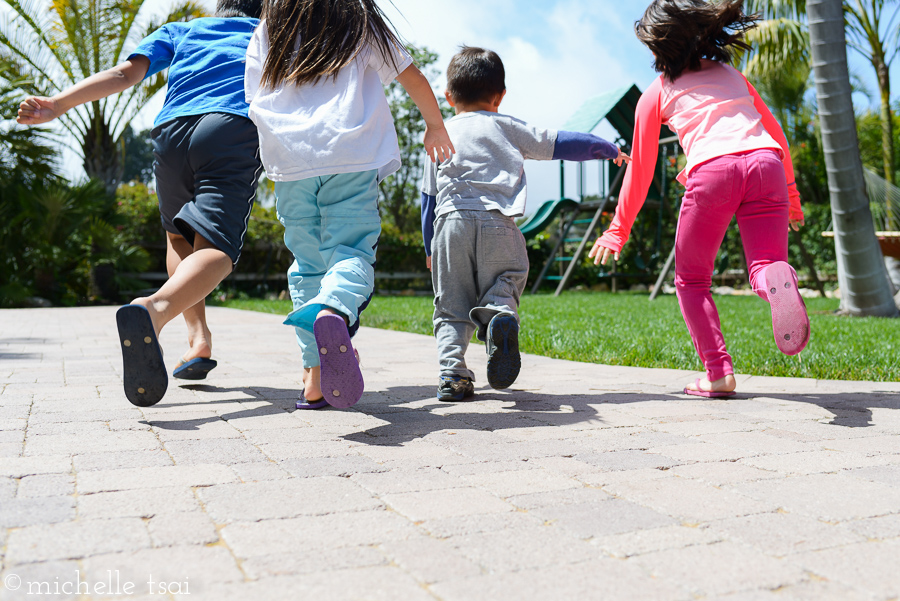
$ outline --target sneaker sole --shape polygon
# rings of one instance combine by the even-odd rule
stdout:
[[[793,272],[786,262],[776,262],[767,268],[764,275],[767,293],[772,315],[773,332],[776,344],[781,352],[787,355],[795,355],[801,352],[806,346],[809,340],[810,326],[806,308],[798,289]]]
[[[475,394],[474,391],[470,394],[463,393],[451,396],[442,396],[439,392],[437,396],[437,400],[444,402],[460,402],[469,400],[474,398]]]
[[[488,338],[488,350],[487,377],[489,385],[495,389],[505,389],[512,385],[518,377],[521,367],[521,360],[518,340],[519,326],[517,320],[511,315],[504,315],[492,320],[489,325]]]
[[[321,386],[324,399],[330,405],[337,408],[349,408],[356,404],[361,398],[364,388],[364,382],[354,350],[351,344],[348,330],[343,318],[336,315],[327,315],[316,319],[314,323],[314,333],[319,354],[321,369]]]

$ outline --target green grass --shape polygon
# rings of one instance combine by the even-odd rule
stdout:
[[[649,303],[647,295],[587,293],[567,293],[558,298],[547,295],[527,296],[522,298],[520,346],[523,352],[576,361],[629,366],[701,370],[702,366],[694,350],[675,298],[667,295]],[[809,345],[800,357],[786,357],[777,350],[772,336],[771,319],[767,303],[756,297],[715,296],[725,336],[737,372],[745,374],[851,380],[897,381],[900,376],[900,319],[854,318],[832,315],[839,301],[830,299],[807,299],[812,333]],[[431,335],[432,298],[427,297],[375,297],[363,316],[362,323],[366,326]],[[227,301],[224,306],[286,315],[291,309],[290,301]]]

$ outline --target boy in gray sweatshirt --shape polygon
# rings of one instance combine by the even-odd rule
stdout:
[[[498,55],[490,50],[463,46],[448,66],[446,98],[457,114],[445,123],[457,151],[450,159],[437,163],[426,160],[422,188],[422,232],[435,295],[434,328],[439,352],[440,378],[437,398],[443,401],[464,401],[474,396],[474,373],[467,368],[464,355],[474,332],[486,344],[488,356],[487,375],[489,385],[497,390],[510,387],[520,371],[518,304],[525,286],[529,266],[524,238],[513,220],[524,213],[526,198],[525,159],[581,161],[610,158],[620,165],[631,160],[617,146],[590,134],[538,129],[512,117],[497,113],[506,92],[504,67]]]

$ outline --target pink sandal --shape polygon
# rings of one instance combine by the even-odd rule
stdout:
[[[806,346],[809,340],[810,326],[806,308],[797,286],[797,281],[793,271],[786,262],[777,262],[768,266],[763,275],[768,299],[770,303],[774,336],[776,344],[781,352],[787,355],[795,355],[801,352]]]
[[[685,394],[707,398],[721,398],[733,396],[737,393],[733,391],[728,392],[720,391],[705,391],[700,389],[700,383],[701,379],[697,378],[695,381],[696,390],[685,387],[683,393]]]

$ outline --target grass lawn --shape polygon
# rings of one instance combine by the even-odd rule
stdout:
[[[649,303],[647,295],[572,292],[557,298],[547,295],[524,295],[521,308],[522,328],[520,343],[523,352],[583,362],[619,365],[700,370],[702,366],[694,350],[674,296],[663,296]],[[728,348],[734,359],[736,372],[745,374],[851,380],[897,381],[900,376],[900,319],[854,318],[832,315],[839,301],[830,299],[807,299],[812,333],[809,345],[799,358],[781,355],[774,343],[768,304],[757,297],[715,296]],[[431,335],[432,298],[428,297],[385,297],[377,296],[363,314],[362,323],[366,326]],[[290,301],[233,300],[226,302],[224,306],[286,315],[292,309]]]

